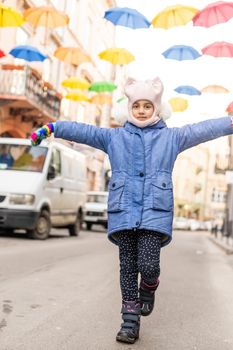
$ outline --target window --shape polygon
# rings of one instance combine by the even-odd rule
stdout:
[[[42,172],[47,152],[48,149],[45,147],[33,147],[25,145],[12,144],[0,144],[0,170],[10,170],[25,171]]]
[[[61,155],[59,150],[55,149],[54,149],[52,153],[51,164],[52,165],[53,165],[55,169],[56,175],[60,175],[61,173]]]

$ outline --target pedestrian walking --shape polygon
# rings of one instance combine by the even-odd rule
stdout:
[[[150,315],[154,307],[155,293],[159,285],[160,267],[160,250],[172,241],[173,197],[172,170],[178,154],[189,148],[204,142],[226,135],[232,134],[232,119],[228,116],[181,127],[168,128],[165,122],[167,115],[162,103],[163,85],[158,77],[152,80],[139,81],[129,78],[125,86],[125,94],[128,98],[128,119],[123,127],[113,128],[103,128],[78,122],[60,121],[48,124],[39,129],[31,135],[32,145],[37,145],[45,138],[54,133],[55,137],[89,145],[107,153],[111,162],[112,176],[109,183],[108,216],[108,239],[119,246],[120,276],[120,284],[122,296],[122,314],[123,322],[116,337],[117,341],[133,343],[138,339],[140,327],[140,317]],[[140,281],[138,286],[138,278],[140,274]]]

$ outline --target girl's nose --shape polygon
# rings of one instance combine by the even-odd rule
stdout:
[[[144,108],[142,107],[139,108],[139,113],[142,114],[144,114]]]

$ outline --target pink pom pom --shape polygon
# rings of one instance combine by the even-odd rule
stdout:
[[[36,141],[38,136],[37,135],[34,131],[31,135],[31,139],[34,141]]]

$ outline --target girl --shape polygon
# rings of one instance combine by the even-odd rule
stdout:
[[[163,90],[163,84],[159,78],[145,81],[139,81],[129,78],[125,87],[125,94],[128,98],[128,120],[123,127],[112,129],[98,127],[81,123],[62,121],[48,124],[31,134],[32,145],[38,145],[42,139],[54,133],[55,137],[86,144],[99,149],[107,153],[110,159],[112,171],[112,175],[109,185],[108,214],[108,239],[119,246],[120,272],[120,283],[122,295],[122,314],[123,322],[116,338],[120,342],[133,343],[139,338],[140,316],[147,316],[153,311],[155,292],[159,285],[160,265],[160,249],[170,243],[172,238],[173,199],[172,171],[177,155],[182,151],[201,143],[226,135],[232,134],[232,120],[228,117],[204,121],[191,125],[187,125],[180,128],[168,128],[163,120],[164,113],[161,101]],[[141,278],[138,289],[138,277],[139,273]]]

